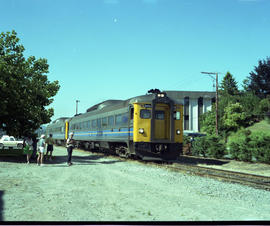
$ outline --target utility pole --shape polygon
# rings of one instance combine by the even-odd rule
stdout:
[[[218,135],[218,74],[220,73],[214,72],[201,72],[202,74],[206,74],[210,76],[214,79],[215,78],[211,75],[215,75],[216,76],[215,81],[216,79],[216,135]]]
[[[76,116],[78,113],[78,102],[81,102],[78,100],[76,100]]]

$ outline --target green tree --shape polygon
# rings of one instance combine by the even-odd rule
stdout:
[[[270,58],[268,57],[267,56],[266,60],[259,60],[258,64],[259,65],[254,67],[254,71],[250,72],[250,76],[244,81],[244,87],[246,90],[247,91],[251,91],[255,93],[258,97],[262,99],[267,97],[267,95],[270,95]]]
[[[243,112],[243,108],[241,104],[239,103],[231,103],[233,104],[229,104],[225,109],[225,113],[223,117],[224,125],[228,132],[229,131],[235,131],[239,128],[246,125],[245,121],[247,116],[245,112]]]
[[[48,123],[54,112],[52,108],[46,109],[45,107],[53,102],[53,96],[55,96],[60,87],[58,81],[49,82],[47,76],[49,66],[46,59],[42,58],[38,59],[31,55],[28,59],[25,59],[23,53],[25,49],[23,45],[19,44],[19,39],[16,32],[13,30],[12,32],[0,33],[0,97],[1,101],[0,116],[0,128],[4,129],[9,134],[16,136],[21,136],[31,134],[42,124]]]
[[[239,89],[238,91],[237,83],[235,79],[231,73],[229,72],[227,72],[222,81],[220,86],[220,90],[219,91],[222,96],[225,95],[229,95],[231,96],[239,94]]]
[[[212,107],[211,111],[209,111],[200,116],[200,123],[201,131],[207,133],[209,135],[214,135],[216,132],[216,118],[215,107],[213,104]]]
[[[246,123],[247,121],[248,125],[252,125],[255,122],[257,122],[261,120],[260,114],[261,116],[260,109],[258,106],[259,101],[260,103],[260,98],[252,93],[253,92],[242,92],[239,99],[239,102],[243,108],[243,112],[245,112],[247,117]]]

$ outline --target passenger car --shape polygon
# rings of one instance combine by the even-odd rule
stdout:
[[[0,140],[0,149],[22,149],[23,147],[23,141],[19,141],[14,138],[13,136],[3,135],[1,139]]]

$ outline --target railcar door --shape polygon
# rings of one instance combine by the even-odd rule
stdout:
[[[166,140],[170,138],[170,110],[168,105],[166,104],[157,104],[155,109],[154,120],[155,125],[154,128],[154,139],[157,140]]]

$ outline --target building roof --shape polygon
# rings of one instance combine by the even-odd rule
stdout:
[[[206,99],[210,99],[215,98],[216,94],[216,92],[204,91],[164,91],[162,92],[166,92],[168,96],[174,99],[184,99],[186,97],[193,98],[197,98],[201,97]]]

